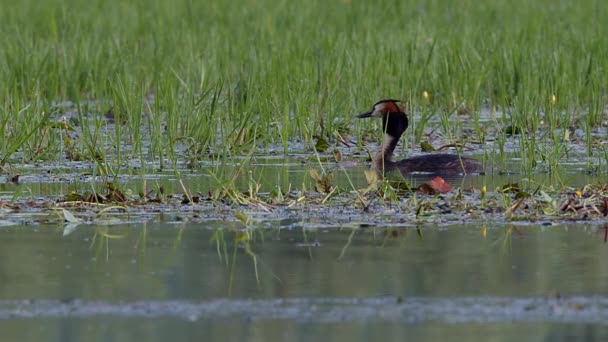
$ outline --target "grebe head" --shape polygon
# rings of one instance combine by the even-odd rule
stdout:
[[[358,118],[377,117],[382,118],[382,127],[384,132],[389,135],[398,140],[408,126],[408,120],[406,115],[397,103],[401,101],[390,99],[387,99],[376,102],[370,111],[358,115]]]

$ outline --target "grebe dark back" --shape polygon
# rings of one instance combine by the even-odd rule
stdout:
[[[442,175],[451,175],[475,173],[479,173],[483,172],[483,166],[481,162],[476,159],[453,154],[439,153],[432,153],[409,158],[396,162],[392,160],[392,156],[395,149],[401,136],[408,127],[408,120],[407,116],[404,112],[397,104],[398,100],[387,99],[377,102],[372,108],[372,110],[358,115],[359,118],[378,117],[382,119],[382,127],[385,133],[384,141],[380,149],[374,159],[375,166],[380,171],[389,171],[398,170],[404,173],[411,173],[420,172],[437,174]]]

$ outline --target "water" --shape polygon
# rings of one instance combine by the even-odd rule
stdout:
[[[239,164],[181,171],[185,186],[204,201],[196,206],[181,206],[181,195],[161,203],[131,205],[128,212],[111,212],[95,217],[101,209],[87,205],[65,206],[85,223],[66,229],[60,216],[50,208],[62,205],[54,200],[72,192],[107,191],[100,178],[78,168],[24,171],[20,185],[0,181],[0,199],[6,205],[0,208],[0,341],[132,341],[140,338],[152,341],[205,339],[258,341],[309,340],[362,341],[375,340],[404,340],[443,341],[447,338],[466,341],[606,340],[608,333],[608,273],[602,263],[607,257],[605,218],[599,212],[589,217],[595,221],[566,224],[565,216],[540,213],[551,206],[530,199],[530,209],[518,208],[518,225],[505,223],[505,211],[486,212],[476,204],[481,192],[465,190],[487,186],[489,198],[504,184],[518,183],[531,194],[542,183],[560,208],[569,195],[547,189],[553,183],[579,187],[601,181],[575,165],[560,175],[542,174],[492,174],[445,180],[464,190],[464,200],[454,200],[455,192],[446,196],[449,210],[434,196],[419,195],[417,201],[430,203],[429,215],[415,218],[416,205],[412,194],[401,195],[401,202],[385,204],[375,199],[367,211],[355,203],[353,189],[366,189],[365,164],[324,164],[325,170],[334,172],[334,186],[341,190],[327,203],[321,202],[325,194],[305,194],[306,201],[292,207],[287,203],[304,194],[296,190],[315,188],[307,168],[320,166],[302,159],[276,160],[259,158],[237,178],[233,186],[243,192],[258,184],[260,196],[267,201],[272,191],[292,191],[286,200],[267,211],[258,206],[203,200],[208,193],[222,188],[235,174]],[[162,187],[167,195],[182,193],[173,171],[159,172],[142,178],[138,175],[121,175],[117,183],[136,194]],[[237,213],[252,218],[250,229],[243,231]],[[504,202],[488,202],[508,208],[516,201],[507,193]],[[584,212],[567,217],[582,220]],[[473,207],[473,217],[463,212]]]
[[[159,169],[159,165],[151,163],[143,176],[137,168],[129,170],[123,169],[119,176],[106,178],[99,176],[95,166],[80,162],[70,162],[59,165],[24,165],[20,173],[19,182],[28,188],[19,187],[9,181],[11,175],[0,175],[0,198],[11,199],[16,192],[21,196],[51,196],[66,195],[73,191],[85,192],[95,188],[101,193],[106,189],[103,183],[107,179],[116,181],[124,189],[130,189],[135,194],[142,192],[146,193],[162,186],[167,194],[181,193],[182,189],[172,168]],[[195,169],[190,169],[181,164],[179,170],[185,186],[192,193],[206,193],[225,186],[233,177],[237,176],[234,183],[235,187],[246,192],[252,184],[259,185],[261,192],[292,189],[314,188],[314,182],[309,175],[309,169],[313,168],[322,173],[321,167],[317,160],[305,154],[295,154],[288,158],[281,157],[257,156],[242,170],[238,159],[226,164],[204,164]],[[524,188],[534,191],[538,185],[567,185],[573,187],[580,187],[603,180],[602,175],[588,172],[589,168],[580,155],[573,156],[570,160],[564,162],[559,174],[540,171],[541,167],[533,173],[521,173],[521,162],[516,155],[510,154],[503,166],[496,161],[495,172],[489,172],[485,175],[469,175],[463,181],[462,177],[454,177],[445,179],[456,187],[480,187],[485,184],[489,190],[511,183],[518,183]],[[370,169],[370,164],[359,159],[351,158],[342,163],[326,162],[322,164],[323,171],[334,174],[332,184],[342,189],[362,189],[368,186],[364,171]],[[406,179],[413,187],[427,180],[429,176],[419,175]]]
[[[512,226],[482,227],[462,226],[407,228],[387,236],[383,227],[351,228],[340,226],[305,230],[296,224],[253,230],[250,254],[238,243],[234,259],[236,234],[230,225],[218,220],[196,223],[165,222],[110,225],[83,225],[64,238],[62,225],[13,226],[0,229],[0,328],[2,340],[91,341],[130,341],[143,338],[150,341],[207,339],[264,341],[283,340],[402,340],[406,336],[414,340],[444,340],[448,338],[471,341],[539,340],[604,340],[608,335],[608,273],[603,263],[608,257],[604,225],[589,224],[542,226]],[[213,236],[223,226],[226,249],[219,252]]]

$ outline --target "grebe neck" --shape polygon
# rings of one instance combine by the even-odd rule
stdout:
[[[389,134],[385,134],[384,140],[381,148],[377,153],[374,159],[377,169],[387,171],[392,170],[396,168],[396,163],[392,159],[393,153],[399,141],[399,137],[395,137]]]

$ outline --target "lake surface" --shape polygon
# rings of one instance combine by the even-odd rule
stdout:
[[[409,340],[424,341],[511,341],[608,340],[608,252],[606,220],[601,211],[585,219],[584,214],[538,214],[544,208],[563,208],[564,190],[549,191],[552,183],[578,187],[601,182],[599,175],[587,172],[583,164],[565,165],[561,175],[538,172],[527,175],[515,172],[498,172],[445,180],[464,191],[464,200],[450,202],[434,196],[405,194],[391,204],[375,198],[368,210],[356,203],[355,191],[369,187],[364,172],[370,166],[365,163],[322,164],[325,171],[334,173],[333,186],[340,190],[333,203],[320,202],[327,195],[306,193],[315,187],[308,170],[322,165],[300,159],[260,159],[235,179],[234,187],[246,193],[253,185],[266,200],[273,191],[285,193],[286,200],[273,208],[272,203],[243,205],[229,201],[204,199],[212,192],[222,188],[237,173],[238,164],[200,170],[180,169],[184,185],[204,203],[192,206],[180,204],[182,189],[173,170],[144,175],[122,174],[114,180],[132,194],[153,192],[162,187],[165,195],[177,194],[172,201],[149,204],[135,201],[126,212],[118,210],[98,216],[100,208],[76,204],[65,206],[84,223],[65,226],[59,209],[65,203],[55,200],[73,192],[107,191],[107,184],[90,169],[24,168],[19,185],[0,180],[0,199],[8,206],[0,208],[0,341],[120,341],[147,340],[332,341]],[[530,199],[530,209],[520,208],[510,224],[504,211],[486,211],[477,204],[482,186],[502,202],[492,202],[507,209],[517,201],[512,193],[496,196],[502,186],[514,183],[531,194],[541,188],[548,191],[557,204],[542,206],[543,199]],[[416,217],[416,201],[436,204],[426,216]],[[308,200],[292,207],[289,203],[304,195]],[[583,193],[582,202],[595,195]],[[408,179],[413,185],[425,179]],[[476,216],[466,214],[474,206]],[[240,218],[252,218],[246,226]],[[452,199],[458,190],[444,197]],[[567,225],[569,217],[578,220]]]
[[[605,224],[550,225],[444,226],[387,230],[383,227],[340,226],[312,229],[294,222],[269,222],[266,228],[248,229],[248,238],[231,224],[216,219],[198,223],[166,222],[79,226],[69,235],[63,236],[63,225],[10,226],[0,229],[0,332],[3,341],[131,341],[139,338],[152,341],[205,339],[263,341],[296,340],[404,340],[444,340],[448,338],[467,341],[560,340],[605,340],[608,336],[608,245],[605,241]]]

